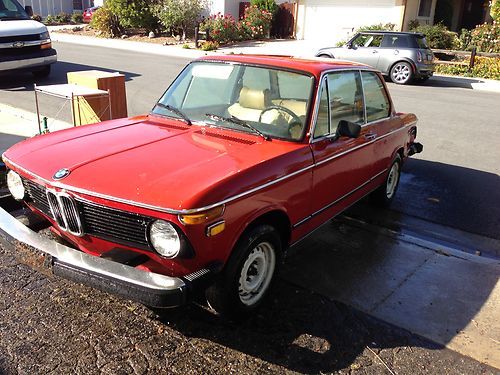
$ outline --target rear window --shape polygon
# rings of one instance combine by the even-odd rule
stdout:
[[[395,48],[411,48],[409,37],[406,35],[385,35],[382,43],[382,47]]]
[[[427,46],[427,42],[425,38],[425,37],[416,37],[416,41],[417,41],[418,48],[423,49],[429,49],[428,44]]]

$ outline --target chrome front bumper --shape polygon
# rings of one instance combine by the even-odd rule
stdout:
[[[113,293],[135,300],[152,307],[172,307],[184,304],[187,299],[187,291],[192,280],[188,275],[185,279],[167,276],[151,272],[140,270],[130,266],[88,254],[58,243],[33,231],[12,216],[0,206],[0,236],[3,232],[9,237],[36,249],[49,258],[55,274]],[[204,275],[210,272],[202,272]]]

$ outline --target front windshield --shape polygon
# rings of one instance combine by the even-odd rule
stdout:
[[[4,20],[25,20],[30,18],[25,11],[21,6],[16,0],[0,0],[0,21]]]
[[[305,128],[313,84],[313,78],[307,75],[278,69],[231,63],[207,62],[194,62],[187,67],[169,88],[152,111],[155,114],[183,119],[195,125],[205,126],[205,125],[229,128],[239,131],[257,134],[267,138],[277,138],[289,140],[298,140],[302,138]]]

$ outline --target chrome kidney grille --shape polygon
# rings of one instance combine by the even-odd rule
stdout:
[[[78,208],[72,197],[65,193],[48,190],[46,192],[47,198],[53,218],[57,223],[61,230],[66,231],[74,235],[79,236],[83,236],[83,229]]]

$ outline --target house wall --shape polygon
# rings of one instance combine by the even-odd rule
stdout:
[[[75,11],[82,11],[82,9],[74,9],[74,5],[73,0],[17,0],[23,7],[27,5],[32,6],[34,13],[40,15],[44,18],[49,15],[56,15],[62,12],[66,13],[71,14]],[[92,0],[82,0],[83,8],[87,8],[91,6]]]
[[[400,0],[373,0],[369,1],[363,0],[299,0],[297,23],[297,38],[311,40],[323,40],[334,43],[351,35],[355,29],[363,26],[381,23],[392,23],[396,24],[396,29],[400,28],[402,21],[402,16],[404,8],[404,2]]]
[[[418,17],[418,13],[420,2],[422,0],[407,0],[406,9],[406,13],[404,21],[403,30],[406,31],[408,30],[408,25],[412,20],[416,20],[422,25],[432,25],[434,19],[435,9],[437,0],[432,0],[431,9],[429,17]]]

